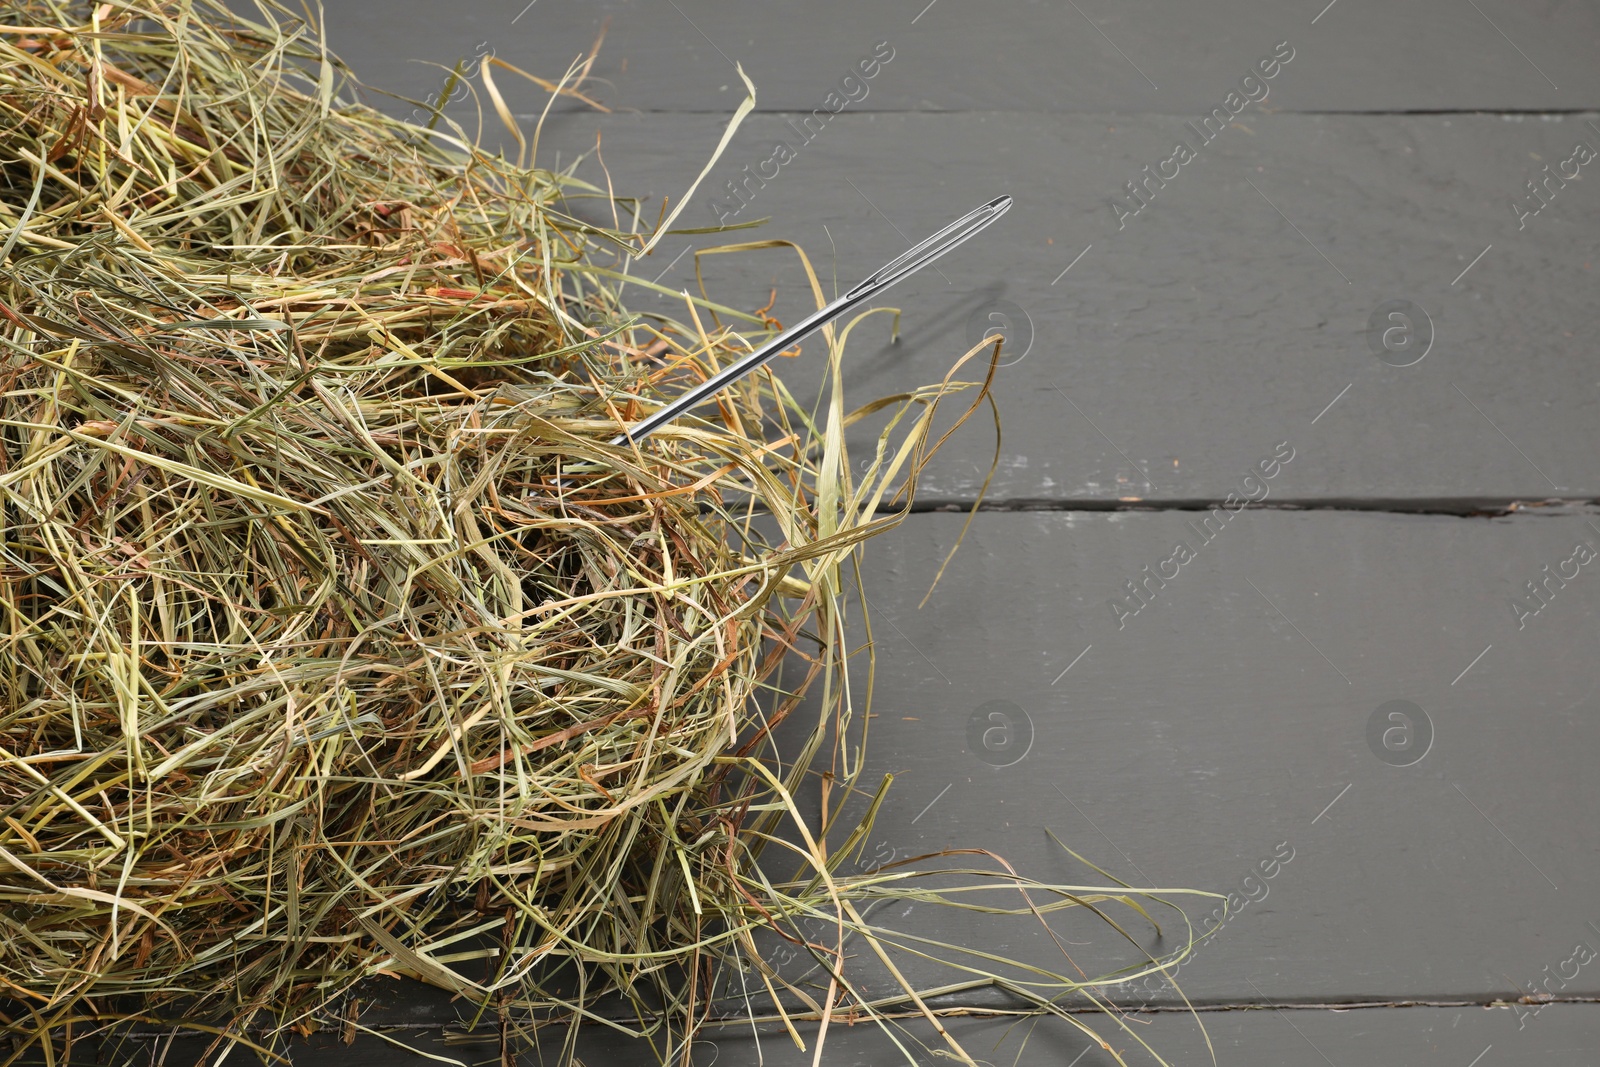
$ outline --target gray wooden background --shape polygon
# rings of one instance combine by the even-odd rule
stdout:
[[[486,52],[553,79],[610,23],[587,89],[610,113],[558,102],[545,123],[539,162],[551,166],[597,146],[617,190],[644,197],[650,219],[698,173],[743,93],[734,61],[756,82],[759,104],[678,224],[709,227],[733,205],[725,186],[770,158],[776,137],[800,145],[774,179],[752,183],[733,221],[770,220],[747,235],[796,240],[842,288],[949,220],[1003,191],[1017,206],[994,227],[892,292],[903,335],[866,325],[848,379],[858,400],[934,379],[986,328],[1006,330],[1002,461],[983,510],[933,600],[917,608],[977,491],[994,446],[981,427],[955,440],[924,479],[920,513],[867,549],[867,585],[881,647],[869,779],[897,774],[877,835],[898,856],[981,843],[1044,879],[1085,879],[1046,837],[1046,828],[1128,883],[1234,891],[1264,858],[1294,856],[1181,972],[1223,1064],[1594,1064],[1600,1057],[1600,964],[1574,965],[1575,946],[1600,947],[1596,622],[1600,567],[1568,563],[1580,543],[1600,552],[1600,376],[1595,327],[1599,163],[1575,149],[1600,149],[1600,5],[1559,0],[1203,0],[1093,0],[740,3],[717,0],[326,1],[330,40],[369,85],[421,100],[439,89],[450,64]],[[980,1013],[950,1024],[993,1063],[1102,1065],[1113,1059],[1061,1021],[994,1017],[1000,1001],[976,993],[947,1003]],[[797,316],[806,292],[792,253],[706,258],[705,280],[724,303]],[[924,908],[896,920],[905,928],[1049,963],[1054,950],[1031,923],[986,924]],[[696,1049],[696,1063],[812,1063],[781,1035],[743,1028]],[[880,41],[893,50],[866,89],[806,144],[791,132]],[[1156,1011],[1129,1023],[1176,1064],[1211,1061],[1192,1016]],[[437,1052],[476,1063],[495,1056],[493,1043],[446,1043],[436,1028],[450,1013],[423,995],[394,1015]],[[1205,141],[1195,130],[1262,59],[1285,54],[1265,92]],[[823,1063],[889,1064],[898,1053],[871,1027],[832,1028]],[[694,285],[694,250],[729,237],[667,237],[651,260],[664,286]],[[975,751],[968,719],[988,701],[1010,702],[1011,749]],[[1183,541],[1195,552],[1147,603],[1117,599]],[[365,1037],[354,1046],[297,1053],[297,1063],[394,1062],[392,1047]],[[1198,150],[1133,213],[1126,185],[1158,170],[1180,139]],[[590,1063],[655,1062],[599,1028],[583,1037]],[[503,75],[508,99],[530,129],[547,97]],[[1213,504],[1265,492],[1257,504],[1199,534]],[[1573,566],[1534,615],[1525,584]],[[1174,998],[1109,987],[1112,1002],[1174,1007]],[[1112,1041],[1132,1063],[1154,1062],[1123,1036]],[[816,379],[802,358],[782,371],[800,385]],[[1561,1004],[1506,1006],[1547,990]],[[1273,479],[1245,480],[1277,456]],[[447,110],[475,124],[465,99]]]

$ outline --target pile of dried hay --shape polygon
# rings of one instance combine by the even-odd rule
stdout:
[[[822,740],[852,713],[842,676],[842,569],[861,540],[894,521],[884,486],[915,472],[931,447],[932,412],[959,381],[916,390],[863,480],[846,459],[837,368],[843,336],[826,335],[832,375],[821,414],[809,413],[766,372],[636,448],[605,444],[625,424],[749,348],[724,319],[765,331],[765,320],[695,298],[687,322],[628,320],[617,299],[648,233],[578,221],[616,207],[601,189],[347,102],[348,78],[307,23],[268,3],[251,23],[212,0],[91,5],[22,0],[0,34],[0,745],[0,975],[7,1032],[40,1042],[129,1022],[195,1025],[252,1047],[326,1022],[341,996],[372,974],[410,975],[492,1009],[552,1009],[569,1018],[608,992],[632,997],[678,1048],[704,1012],[709,961],[749,957],[779,1000],[751,932],[823,913],[867,937],[833,853],[816,846],[795,877],[761,873],[758,853],[799,810],[793,798]],[[779,759],[771,731],[819,678],[821,715],[806,744]],[[810,667],[800,680],[776,672],[798,650]],[[890,893],[901,873],[850,883]],[[860,768],[832,767],[845,788]]]

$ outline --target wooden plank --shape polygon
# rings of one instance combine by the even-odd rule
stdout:
[[[1089,880],[1045,838],[1045,826],[1127,882],[1257,893],[1179,975],[1190,997],[1233,1004],[1257,997],[1252,981],[1279,998],[1324,1001],[1507,994],[1566,962],[1579,939],[1600,946],[1591,904],[1600,864],[1590,831],[1546,816],[1550,802],[1582,812],[1600,801],[1593,774],[1594,628],[1600,585],[1570,559],[1578,542],[1600,549],[1600,526],[1591,515],[1489,521],[1444,517],[1250,511],[1229,519],[1206,514],[982,514],[928,608],[915,609],[961,528],[961,515],[919,516],[868,549],[868,585],[882,647],[868,781],[889,770],[898,776],[877,832],[899,856],[980,843],[1043,879]],[[1058,950],[1028,920],[995,924],[919,906],[904,928],[1060,965]],[[971,717],[997,699],[1023,709],[1033,726],[1012,736],[1027,755],[1008,767],[972,748]],[[1411,701],[1432,727],[1433,743],[1418,763],[1373,747],[1368,734],[1409,725],[1379,712],[1393,701]],[[1549,606],[1520,617],[1511,600],[1548,567],[1576,576],[1548,586]],[[1132,616],[1107,604],[1148,568],[1176,577],[1149,579],[1149,603]],[[1261,890],[1244,880],[1287,844],[1294,855]],[[1600,970],[1583,970],[1565,993],[1600,993]],[[907,975],[932,984],[949,976],[908,961]],[[1164,567],[1180,541],[1195,552],[1190,563]]]
[[[840,291],[943,223],[1002,191],[1017,203],[997,224],[884,297],[904,311],[899,344],[888,345],[888,320],[867,321],[854,337],[848,381],[855,402],[937,380],[997,313],[1020,323],[996,386],[1006,436],[991,499],[1038,504],[1214,501],[1235,490],[1262,448],[1289,437],[1303,444],[1292,468],[1272,489],[1276,501],[1330,504],[1381,502],[1460,508],[1499,500],[1600,497],[1600,380],[1592,370],[1595,236],[1579,222],[1595,210],[1595,189],[1578,180],[1553,191],[1538,215],[1519,220],[1510,208],[1524,181],[1569,158],[1577,141],[1600,147],[1599,123],[1573,118],[1514,122],[1491,116],[1253,116],[1224,132],[1131,218],[1114,215],[1109,197],[1191,131],[1176,119],[1153,116],[839,115],[764,186],[752,182],[736,222],[768,216],[767,226],[718,236],[670,237],[635,272],[669,287],[695,286],[693,249],[760,236],[798,241]],[[547,163],[593,147],[599,129],[613,185],[643,195],[652,220],[663,196],[680,197],[721,135],[723,116],[583,116],[546,126]],[[776,315],[789,322],[812,305],[797,258],[786,249],[702,259],[709,292],[735,306],[758,308],[777,289]],[[995,450],[990,432],[959,436],[924,479],[924,500],[972,500]],[[769,157],[774,139],[797,139],[791,118],[757,114],[746,122],[710,181],[722,182]],[[777,367],[804,394],[820,370],[815,341],[804,356]],[[1411,350],[1382,315],[1390,301],[1413,301]],[[633,290],[634,310],[683,312],[681,299]],[[702,190],[682,224],[715,226],[719,216]],[[876,432],[865,427],[853,440],[865,449]],[[1434,337],[1418,363],[1409,352]],[[582,172],[604,182],[591,159]]]
[[[725,112],[739,91],[735,60],[757,81],[762,107],[783,110],[820,108],[823,97],[883,40],[895,53],[856,106],[868,110],[1206,113],[1280,42],[1288,41],[1296,57],[1270,87],[1273,105],[1303,111],[1557,110],[1600,103],[1600,69],[1591,61],[1600,15],[1589,5],[1458,4],[1441,0],[1387,6],[1372,0],[1324,0],[1288,8],[1255,0],[1176,5],[1155,0],[1032,4],[1020,9],[920,0],[865,6],[839,0],[801,5],[743,4],[726,0],[607,0],[579,5],[498,0],[459,5],[442,18],[435,6],[413,0],[378,5],[342,0],[325,5],[332,42],[372,82],[419,98],[439,87],[439,74],[414,60],[450,64],[483,50],[554,79],[610,22],[595,73],[601,99],[621,109]],[[537,111],[536,94],[510,85],[514,104]]]
[[[1323,1009],[1208,1012],[1199,1019],[1180,1013],[1128,1017],[1127,1028],[1171,1064],[1202,1064],[1214,1062],[1232,1067],[1281,1067],[1285,1064],[1405,1063],[1458,1067],[1488,1067],[1519,1062],[1561,1067],[1589,1067],[1600,1053],[1600,1007],[1590,1004],[1550,1004],[1529,1015],[1509,1007],[1487,1010],[1478,1006],[1420,1007],[1341,1011]],[[946,1017],[941,1023],[979,1063],[1028,1067],[1110,1067],[1118,1061],[1067,1021],[1058,1018]],[[894,1064],[952,1062],[938,1055],[950,1051],[923,1019],[896,1020],[893,1040],[876,1026],[832,1024],[821,1044],[827,1067],[887,1067]],[[729,1024],[695,1045],[688,1062],[696,1066],[763,1063],[767,1067],[811,1067],[818,1041],[816,1024],[803,1023],[796,1027],[808,1047],[801,1051],[783,1031],[763,1026],[755,1036],[747,1025]],[[430,1062],[404,1053],[381,1038],[361,1035],[348,1047],[322,1035],[292,1047],[294,1062],[302,1067],[357,1067]],[[437,1030],[395,1033],[393,1039],[453,1063],[492,1063],[499,1052],[497,1036],[486,1030],[447,1039]],[[577,1047],[582,1063],[648,1067],[662,1062],[647,1045],[596,1025],[581,1029]],[[1130,1036],[1102,1017],[1078,1017],[1101,1032],[1126,1063],[1141,1066],[1157,1062]],[[170,1067],[185,1067],[196,1062],[202,1043],[188,1038],[174,1043],[163,1062]],[[550,1034],[542,1062],[555,1062],[559,1039]]]
[[[1163,114],[882,114],[894,98],[875,93],[822,125],[806,113],[752,115],[682,223],[773,218],[757,235],[799,240],[849,284],[913,240],[1003,188],[1019,199],[1013,214],[944,264],[891,294],[907,314],[902,344],[889,348],[867,329],[852,384],[865,396],[937,378],[968,339],[998,322],[1012,325],[1014,342],[999,390],[1009,435],[991,499],[1021,503],[1214,500],[1232,488],[1244,436],[1281,434],[1317,419],[1328,446],[1310,451],[1279,499],[1319,502],[1408,501],[1458,509],[1510,500],[1598,496],[1596,383],[1586,366],[1593,241],[1581,226],[1591,192],[1544,169],[1572,167],[1574,143],[1600,144],[1592,118],[1440,115],[1379,116],[1283,114],[1295,76],[1316,69],[1310,44],[1273,78],[1274,93],[1214,137],[1201,120],[1217,91]],[[592,148],[601,130],[615,187],[659,201],[682,194],[720,134],[739,86],[696,105],[672,95],[687,79],[680,59],[651,77],[650,108],[702,106],[717,113],[597,115],[557,109],[541,141],[547,165]],[[571,41],[571,21],[604,17],[598,9],[529,8],[516,27],[551,19],[547,35],[512,28],[513,12],[484,5],[448,23],[339,4],[330,14],[332,32],[351,41],[350,59],[377,84],[406,85],[395,62],[435,80],[412,56],[450,57],[454,33],[498,49],[502,40]],[[639,30],[647,59],[705,45],[688,22],[728,29],[735,39],[778,39],[812,71],[850,20],[792,16],[768,10],[618,7],[613,44]],[[797,314],[805,291],[790,259],[707,260],[715,293],[750,308],[780,288],[779,315]],[[1322,70],[1336,85],[1395,86],[1432,61],[1388,65],[1386,77],[1359,78],[1351,67],[1375,55],[1368,10],[1347,0],[1313,28],[1362,33],[1362,47],[1329,47]],[[979,435],[967,435],[927,475],[924,500],[972,500],[993,450]],[[1437,337],[1422,363],[1401,369],[1405,354],[1380,352],[1388,303],[1411,300],[1418,329]],[[1517,80],[1452,36],[1454,80],[1427,75],[1461,101],[1459,79],[1499,89]],[[1384,18],[1421,19],[1441,33],[1465,33],[1459,14],[1421,6]],[[902,72],[921,94],[940,81],[897,55],[874,82]],[[999,69],[1031,71],[1029,84],[1050,85],[1026,48]],[[646,276],[689,248],[712,240],[665,241]],[[1199,153],[1195,162],[1162,168],[1180,138]],[[543,101],[518,95],[508,74],[499,79],[514,106],[533,113]],[[1130,217],[1126,184],[1138,178],[1149,204]],[[1564,42],[1585,39],[1569,12],[1554,15]],[[812,99],[766,93],[762,107],[811,106]],[[693,277],[685,256],[661,280],[681,284]],[[798,149],[792,162],[771,164],[778,139]],[[928,39],[980,42],[947,26]],[[802,388],[816,368],[785,364]],[[1129,107],[1125,86],[1099,107]],[[1513,40],[1536,27],[1501,21]],[[1023,34],[1046,48],[1060,44],[1046,33]],[[1015,93],[983,106],[1015,108]],[[739,179],[748,207],[726,190]],[[1550,205],[1525,188],[1535,179]]]
[[[1595,622],[1600,609],[1599,563],[1567,564],[1579,542],[1600,553],[1600,522],[1593,514],[1499,519],[1248,510],[1228,516],[1206,513],[981,513],[927,608],[916,608],[960,531],[962,515],[917,515],[869,546],[866,573],[879,661],[864,783],[897,776],[864,853],[877,864],[951,848],[985,847],[1040,881],[1099,886],[1106,880],[1061,852],[1045,829],[1115,877],[1137,886],[1184,887],[1236,894],[1234,909],[1176,974],[1184,993],[1198,1005],[1239,1005],[1271,999],[1302,1004],[1513,1000],[1527,994],[1600,998],[1600,964],[1579,959],[1578,944],[1600,953],[1600,916],[1592,909],[1600,862],[1593,825],[1551,814],[1595,810]],[[879,917],[888,928],[1071,972],[1056,943],[1028,916],[992,919],[925,904],[897,905]],[[1099,923],[1067,915],[1052,924],[1088,975],[1106,974],[1138,957]],[[377,1017],[439,1023],[457,1015],[440,994],[382,983],[399,997]],[[1107,983],[1103,995],[1123,1007],[1182,1004],[1163,983]],[[920,989],[969,977],[896,951],[896,963]],[[1115,912],[1151,953],[1179,947],[1181,926],[1159,941],[1133,913]],[[862,950],[852,971],[870,996],[895,988]],[[1009,998],[979,989],[949,999],[952,1006],[1000,1008]],[[1140,580],[1150,601],[1134,615],[1107,605]],[[1551,572],[1537,615],[1511,605]],[[1194,552],[1189,562],[1162,567],[1180,541]],[[1200,929],[1211,929],[1209,901],[1189,910]],[[792,956],[785,973],[800,980],[810,962]],[[997,867],[970,855],[957,865]],[[1010,719],[988,718],[998,700]]]

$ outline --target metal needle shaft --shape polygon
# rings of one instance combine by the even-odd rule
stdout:
[[[771,360],[778,354],[845,312],[866,302],[892,285],[944,255],[1003,215],[1013,205],[1011,196],[1002,195],[957,220],[889,262],[834,301],[781,332],[765,344],[722,370],[612,440],[614,447],[638,441]]]

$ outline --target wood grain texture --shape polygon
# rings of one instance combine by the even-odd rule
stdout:
[[[1061,504],[1220,499],[1269,445],[1291,435],[1308,443],[1275,494],[1299,502],[1585,498],[1599,497],[1600,379],[1593,360],[1597,189],[1574,180],[1521,227],[1510,206],[1523,180],[1582,141],[1600,146],[1594,120],[1509,121],[1493,116],[1320,116],[1246,113],[1120,227],[1109,198],[1191,131],[1175,118],[1064,115],[845,114],[804,144],[783,115],[751,116],[710,180],[721,183],[770,157],[775,138],[802,144],[794,160],[750,192],[735,221],[770,218],[760,229],[668,239],[635,272],[671,288],[696,287],[694,250],[761,236],[798,242],[841,291],[923,236],[1002,190],[1017,198],[1011,213],[957,250],[888,292],[879,305],[903,308],[900,343],[890,346],[888,319],[865,322],[853,340],[848,381],[857,402],[940,378],[996,310],[1019,322],[997,381],[1005,443],[991,498]],[[680,197],[722,132],[722,116],[581,116],[547,124],[542,151],[568,162],[603,132],[604,160],[616,188],[639,191],[653,220],[662,196]],[[813,306],[797,257],[786,250],[701,258],[708,292],[729,305],[753,309],[779,293],[774,313],[789,322]],[[959,436],[924,479],[924,499],[972,500],[994,453],[992,433]],[[1368,327],[1381,304],[1399,298],[1421,306],[1413,347],[1431,322],[1432,346],[1413,366],[1393,367],[1373,354]],[[817,342],[776,369],[802,393],[818,378]],[[682,299],[634,290],[635,310],[683,313]],[[702,191],[682,224],[717,224]],[[876,431],[863,427],[855,447],[866,448]],[[582,172],[604,182],[592,158]]]
[[[1136,112],[1178,114],[1209,110],[1278,42],[1288,40],[1300,55],[1271,90],[1277,106],[1299,111],[1546,110],[1579,108],[1600,103],[1600,73],[1591,56],[1600,16],[1591,5],[1552,2],[1459,4],[1445,0],[1392,4],[1371,0],[1277,4],[1261,0],[1213,0],[1202,5],[1157,0],[1031,2],[997,5],[921,0],[787,4],[722,0],[609,0],[580,4],[519,0],[480,0],[443,10],[416,0],[373,4],[352,0],[325,3],[332,43],[376,84],[419,97],[439,86],[438,73],[414,62],[419,59],[450,65],[486,41],[506,61],[551,77],[588,48],[608,18],[606,42],[594,72],[601,99],[617,108],[677,112],[730,110],[740,87],[732,65],[737,60],[759,85],[761,107],[781,110],[810,109],[877,41],[890,41],[897,53],[861,105],[870,110]],[[534,111],[544,103],[530,91],[511,98]]]
[[[916,608],[960,530],[961,515],[916,515],[868,548],[866,574],[879,662],[864,783],[896,775],[865,852],[881,863],[949,848],[986,847],[1036,879],[1088,886],[1105,880],[1063,853],[1044,830],[1126,883],[1239,893],[1234,910],[1177,974],[1184,993],[1198,1004],[1490,1001],[1541,993],[1600,998],[1600,968],[1571,962],[1578,943],[1600,952],[1600,917],[1592,889],[1600,875],[1600,837],[1591,821],[1551,815],[1595,810],[1600,798],[1593,769],[1599,690],[1594,653],[1600,589],[1595,559],[1530,617],[1511,609],[1511,600],[1583,542],[1600,550],[1600,522],[1586,515],[1497,519],[1246,510],[1225,520],[1207,513],[982,513],[927,608]],[[887,927],[1061,969],[1069,966],[1031,917],[985,919],[926,904],[880,915]],[[1068,917],[1056,925],[1077,962],[1093,975],[1135,960],[1130,950],[1096,923]],[[1182,542],[1195,552],[1132,618],[1106,605]],[[381,1017],[440,1023],[456,1015],[437,992],[393,986],[399,998]],[[992,701],[1010,702],[1013,716],[986,755],[972,741],[973,714]],[[1373,716],[1397,699],[1421,710],[1381,727],[1413,730],[1409,755],[1400,736],[1370,740]],[[1103,992],[1119,1005],[1182,1005],[1174,992],[1111,984]],[[896,960],[913,983],[932,988],[964,977],[902,954]],[[856,973],[870,995],[893,990],[862,950]],[[1121,915],[1148,950],[1173,949],[1180,933],[1158,941],[1133,914]],[[978,989],[951,1003],[1000,1008],[1008,998]],[[1209,902],[1190,908],[1202,929]]]
[[[981,515],[931,603],[914,609],[959,531],[960,515],[920,515],[868,550],[868,588],[882,645],[869,770],[898,774],[877,832],[903,855],[980,842],[1034,874],[1061,879],[1086,877],[1045,838],[1044,826],[1127,882],[1232,890],[1284,841],[1295,851],[1259,902],[1245,905],[1179,975],[1185,993],[1211,1002],[1254,1000],[1252,981],[1279,998],[1331,1001],[1508,993],[1570,957],[1571,942],[1598,938],[1591,887],[1600,873],[1600,842],[1592,828],[1545,816],[1549,804],[1594,809],[1595,620],[1600,590],[1581,572],[1521,627],[1510,600],[1581,541],[1600,546],[1592,517],[1485,519],[1244,510],[1203,541],[1195,513]],[[991,925],[920,908],[902,922],[950,941],[995,946],[1059,965],[1059,955],[1028,921]],[[1368,746],[1368,720],[1390,700],[1414,701],[1433,724],[1433,747],[1415,766],[1390,766]],[[969,746],[969,717],[990,700],[1012,701],[1032,719],[1032,747],[1013,766],[991,767]],[[1171,556],[1178,541],[1196,554],[1130,618],[1106,603]],[[1600,990],[1600,972],[1581,971],[1572,989]]]
[[[1203,1013],[1200,1021],[1181,1013],[1129,1016],[1127,1028],[1172,1064],[1224,1064],[1230,1067],[1318,1067],[1366,1063],[1425,1065],[1432,1067],[1490,1067],[1512,1063],[1537,1063],[1545,1067],[1591,1067],[1600,1051],[1600,1006],[1589,1004],[1549,1004],[1530,1017],[1511,1007],[1452,1006],[1353,1010],[1256,1010]],[[979,1063],[1008,1067],[1113,1067],[1117,1060],[1065,1020],[945,1017],[941,1022]],[[886,1067],[953,1062],[940,1055],[949,1050],[922,1018],[897,1020],[893,1039],[874,1026],[833,1024],[822,1041],[822,1062],[830,1067]],[[816,1024],[799,1024],[803,1051],[783,1031],[764,1026],[756,1036],[747,1025],[721,1028],[696,1045],[687,1061],[693,1067],[762,1063],[767,1067],[811,1067],[819,1043]],[[323,1036],[295,1045],[294,1063],[336,1063],[344,1067],[387,1067],[392,1064],[437,1062],[406,1054],[380,1038],[362,1035],[349,1047]],[[452,1063],[497,1063],[498,1044],[492,1031],[446,1037],[436,1029],[396,1032],[394,1038]],[[648,1067],[660,1062],[644,1044],[602,1027],[585,1027],[576,1045],[584,1064]],[[1097,1020],[1092,1021],[1127,1063],[1142,1067],[1158,1062],[1126,1033]],[[186,1038],[168,1052],[166,1063],[191,1062],[201,1043]],[[553,1062],[560,1042],[552,1035],[541,1062]]]
[[[1532,41],[1558,51],[1594,40],[1592,11],[1571,4],[1480,12],[1435,2],[1391,10],[1343,0],[1318,21],[1245,3],[1174,8],[1125,4],[1101,29],[1171,35],[1169,69],[1191,70],[1148,99],[1117,82],[1130,65],[1062,58],[1099,38],[1071,5],[1036,6],[1001,16],[941,3],[926,14],[928,48],[896,43],[865,98],[831,117],[822,102],[841,71],[870,54],[881,22],[909,17],[895,8],[786,8],[769,5],[472,6],[445,22],[394,9],[335,3],[327,13],[334,42],[371,83],[420,95],[443,75],[416,60],[450,61],[486,48],[548,76],[584,47],[608,11],[615,15],[592,89],[623,113],[559,106],[545,122],[540,162],[558,166],[601,143],[614,187],[642,197],[647,219],[688,187],[719,138],[740,88],[699,32],[771,51],[771,62],[750,64],[761,102],[680,221],[685,227],[770,218],[759,230],[666,239],[636,273],[674,287],[694,284],[692,249],[759,236],[797,241],[845,287],[945,222],[1003,190],[1018,202],[1002,222],[884,297],[905,312],[897,346],[880,320],[861,331],[851,382],[860,400],[938,378],[973,336],[1009,323],[1010,349],[998,388],[1007,437],[990,499],[1018,504],[1211,501],[1225,496],[1258,440],[1315,427],[1320,439],[1279,491],[1279,500],[1459,508],[1524,499],[1599,497],[1600,383],[1593,363],[1597,196],[1572,151],[1579,141],[1600,150],[1600,115],[1328,114],[1324,111],[1463,110],[1474,94],[1500,94],[1502,111],[1540,85],[1546,109],[1600,106],[1600,87],[1569,80],[1558,94],[1533,71]],[[754,309],[778,289],[777,313],[790,321],[812,305],[794,257],[774,252],[704,260],[709,291],[730,305]],[[992,441],[968,433],[927,472],[923,500],[972,500],[992,457]],[[1204,122],[1246,68],[1283,38],[1266,24],[1306,23],[1260,103],[1247,103],[1227,128]],[[1373,354],[1373,316],[1395,299],[1420,306],[1412,348],[1433,336],[1421,363]],[[504,71],[497,81],[531,127],[545,97]],[[925,95],[982,77],[989,88],[925,106]],[[921,65],[936,43],[990,60]],[[805,358],[778,368],[802,390],[818,376]],[[636,310],[666,309],[673,298],[637,293]],[[732,81],[730,90],[686,98],[689,87]],[[476,111],[464,100],[449,110],[476,129]],[[1180,141],[1196,152],[1191,163],[1170,162]],[[1561,67],[1599,78],[1600,67],[1574,61]],[[603,185],[604,173],[592,158],[581,173]],[[774,163],[779,140],[795,155]]]

